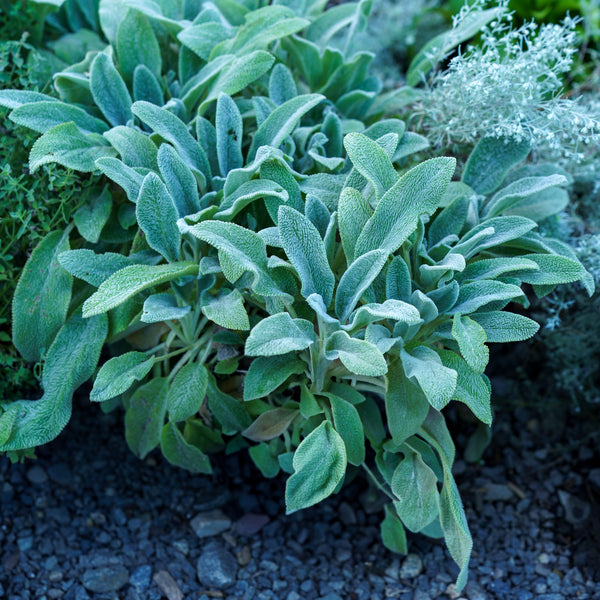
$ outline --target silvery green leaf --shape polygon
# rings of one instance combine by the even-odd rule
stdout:
[[[140,64],[135,67],[133,75],[133,97],[134,101],[146,101],[159,106],[164,105],[164,95],[160,84],[155,75],[144,65]]]
[[[468,264],[464,271],[457,273],[456,278],[459,282],[466,281],[471,281],[481,279],[495,279],[503,275],[508,274],[514,275],[518,277],[520,272],[525,271],[534,271],[539,269],[537,263],[526,258],[516,256],[507,258],[503,257],[477,260]]]
[[[208,406],[215,419],[219,422],[223,434],[228,435],[233,435],[242,431],[249,426],[251,422],[251,418],[243,405],[241,400],[236,399],[220,390],[213,375],[209,372],[208,379],[208,386],[207,390]]]
[[[200,114],[222,93],[232,96],[240,92],[267,72],[273,64],[275,59],[271,54],[262,50],[257,50],[247,55],[243,55],[232,59],[221,69],[216,79],[210,84],[207,96],[202,102],[198,110]],[[192,98],[183,98],[188,110],[194,103]],[[248,156],[254,156],[251,152]]]
[[[226,94],[222,93],[218,96],[217,102],[215,123],[216,133],[216,150],[221,174],[225,177],[232,170],[243,166],[243,158],[241,149],[243,136],[243,125],[241,113],[232,98]]]
[[[117,271],[132,264],[131,259],[118,253],[113,253],[95,254],[91,249],[77,249],[64,252],[58,255],[58,259],[62,267],[73,276],[83,280],[97,288],[105,280]]]
[[[389,157],[381,145],[360,133],[350,133],[344,137],[344,145],[351,161],[360,174],[371,182],[375,189],[377,201],[397,182],[398,177]]]
[[[427,292],[427,297],[433,301],[439,313],[442,314],[446,313],[455,305],[458,298],[460,289],[457,281],[452,280],[448,283],[446,283],[433,290]]]
[[[73,215],[73,219],[78,231],[85,240],[92,243],[97,243],[100,238],[100,235],[110,216],[112,208],[112,199],[107,185],[100,195],[87,202],[78,209]]]
[[[256,131],[248,156],[253,158],[260,146],[268,145],[278,148],[287,136],[291,134],[302,117],[326,98],[320,94],[304,94],[291,99],[275,109]]]
[[[469,205],[469,197],[460,194],[452,203],[447,206],[437,215],[429,226],[427,236],[429,244],[433,246],[449,235],[459,235],[466,221]]]
[[[17,124],[43,134],[53,127],[72,121],[83,134],[93,133],[100,134],[106,131],[108,127],[105,122],[92,116],[80,107],[62,102],[41,101],[33,103],[24,104],[14,109],[10,114],[9,119]]]
[[[493,302],[502,301],[507,303],[512,300],[525,296],[522,290],[516,285],[504,283],[500,281],[481,280],[461,285],[457,302],[452,309],[448,311],[451,314],[459,313],[466,314],[471,313]]]
[[[161,50],[157,38],[149,21],[146,17],[137,11],[131,10],[121,22],[118,27],[116,41],[116,48],[121,72],[128,82],[132,82],[135,68],[139,65],[145,65],[157,78],[161,78],[162,66]]]
[[[439,313],[438,309],[434,301],[424,294],[419,290],[415,290],[411,296],[410,303],[416,307],[419,312],[421,317],[426,324],[436,319]]]
[[[133,118],[131,110],[132,100],[125,83],[108,55],[102,52],[97,54],[92,63],[90,73],[90,90],[96,104],[111,126],[124,125]]]
[[[215,219],[224,220],[229,220],[251,203],[258,199],[265,198],[263,199],[271,198],[276,200],[279,204],[286,203],[289,197],[287,192],[282,186],[275,182],[268,179],[256,179],[247,182],[238,187],[233,193],[226,196],[220,206],[218,212],[214,214]]]
[[[0,91],[0,106],[10,109],[15,109],[26,104],[30,104],[40,102],[60,102],[60,100],[51,96],[37,92],[26,90],[4,89]]]
[[[385,359],[376,346],[366,341],[351,337],[344,331],[336,331],[328,338],[324,355],[329,360],[334,360],[339,359],[342,363],[349,371],[358,375],[371,376],[377,377],[383,375],[387,372],[387,364]]]
[[[292,319],[288,313],[280,313],[266,318],[260,321],[255,325],[246,341],[245,352],[246,356],[270,356],[284,354],[305,349],[315,342],[316,338],[313,325],[304,319]]]
[[[398,343],[402,341],[400,337],[392,337],[391,333],[387,327],[373,323],[370,323],[365,330],[365,341],[369,342],[375,345],[382,354],[386,354],[393,347]]]
[[[569,203],[569,193],[564,189],[557,187],[552,187],[540,192],[534,194],[519,201],[511,207],[502,212],[506,215],[516,215],[523,216],[537,222],[540,222],[549,217],[557,214],[566,208]]]
[[[243,431],[242,435],[251,440],[257,442],[269,441],[282,435],[288,428],[299,413],[298,409],[294,409],[282,407],[278,407],[264,412],[257,417],[250,426]]]
[[[343,188],[346,177],[345,175],[337,175],[318,173],[307,177],[300,182],[300,190],[307,195],[310,194],[317,196],[327,207],[331,211],[336,210],[338,199]]]
[[[453,252],[463,254],[465,258],[469,258],[475,254],[485,249],[500,245],[513,240],[517,240],[537,226],[535,222],[524,217],[516,216],[501,216],[487,219],[469,230],[453,248]],[[482,232],[488,233],[483,237],[474,245],[469,242],[478,238]]]
[[[138,130],[131,127],[117,126],[106,132],[104,136],[118,152],[123,162],[129,167],[143,167],[153,170],[157,170],[157,147],[148,135],[144,134]]]
[[[259,235],[236,224],[217,221],[205,221],[189,228],[190,233],[196,237],[205,241],[219,250],[219,260],[225,276],[231,283],[235,283],[244,273],[249,272],[255,276],[252,287],[256,293],[265,296],[286,296],[273,279],[267,268],[266,245]]]
[[[438,505],[439,494],[437,488],[437,477],[430,467],[426,465],[419,453],[413,452],[406,452],[405,456],[393,473],[391,484],[391,488],[395,497],[394,506],[398,515],[406,527],[413,532],[418,532],[435,519],[439,512]]]
[[[307,419],[313,416],[323,413],[324,409],[320,406],[315,397],[303,383],[301,386],[300,403],[300,411],[303,417]]]
[[[398,249],[416,228],[420,214],[431,214],[438,206],[442,196],[453,174],[456,164],[454,159],[444,157],[431,159],[420,164],[409,171],[390,189],[382,197],[373,215],[366,224],[356,243],[355,256],[360,256],[371,250],[379,248],[391,253]]]
[[[488,342],[506,342],[521,341],[531,338],[539,329],[539,324],[525,316],[509,312],[496,310],[488,312],[479,312],[471,315],[471,318],[482,326],[485,331]]]
[[[388,427],[394,444],[399,445],[418,431],[427,416],[430,406],[426,396],[420,387],[407,378],[399,361],[395,360],[390,363],[387,376],[387,383],[385,397],[385,408]]]
[[[278,225],[281,242],[288,258],[295,268],[302,283],[301,294],[305,297],[317,292],[323,299],[326,305],[330,304],[333,294],[335,279],[327,260],[324,243],[317,229],[304,215],[289,206],[280,206],[278,213]]]
[[[145,323],[151,323],[182,319],[191,310],[191,306],[179,306],[174,295],[170,293],[161,293],[151,295],[144,301],[143,310],[140,320]]]
[[[212,51],[218,44],[230,38],[234,34],[234,29],[222,23],[214,22],[207,22],[185,28],[178,33],[177,37],[182,44],[191,50],[204,60],[208,61]]]
[[[345,444],[347,459],[349,463],[356,466],[360,466],[365,460],[365,438],[364,429],[358,412],[354,405],[343,398],[332,394],[328,394],[331,406],[334,428],[340,435]]]
[[[185,22],[180,22],[181,14],[179,2],[171,2],[148,0],[124,0],[125,4],[139,11],[151,19],[156,21],[162,25],[173,37],[176,37],[177,33],[183,29]]]
[[[500,190],[485,203],[481,212],[482,218],[488,218],[496,216],[511,208],[524,199],[554,187],[566,184],[567,180],[564,176],[557,174],[548,176],[523,178],[512,183]]]
[[[372,250],[353,261],[343,275],[338,285],[335,300],[335,311],[341,322],[346,322],[351,313],[367,288],[371,285],[382,269],[388,258],[388,253],[383,250]]]
[[[281,105],[297,96],[298,94],[297,87],[293,75],[289,68],[282,63],[278,63],[273,68],[269,80],[269,97],[277,106]]]
[[[65,232],[53,232],[46,235],[36,247],[23,269],[16,287],[12,303],[12,339],[15,346],[24,358],[30,362],[37,362],[48,348],[65,321],[71,297],[72,276],[61,267],[57,256],[69,249],[69,229]]]
[[[329,211],[322,201],[315,196],[311,195],[306,196],[305,208],[304,206],[306,216],[315,226],[322,238],[325,238],[326,233],[330,223],[331,215]]]
[[[250,456],[255,464],[261,472],[262,475],[266,478],[272,478],[278,475],[281,469],[277,458],[271,452],[268,444],[264,443],[261,443],[255,446],[251,446],[248,451]]]
[[[155,357],[142,352],[131,351],[119,356],[110,359],[102,365],[96,376],[93,388],[90,394],[90,401],[102,402],[115,397],[123,393],[131,387],[135,381],[141,381],[150,371],[155,361]]]
[[[453,315],[452,326],[452,336],[457,341],[461,354],[471,369],[478,373],[483,373],[489,361],[489,351],[485,343],[487,339],[485,331],[482,326],[472,319],[466,316],[462,316],[458,313]]]
[[[208,181],[211,177],[211,172],[207,157],[202,148],[189,132],[185,124],[176,116],[168,110],[143,101],[137,101],[131,108],[132,112],[155,132],[175,147],[181,157],[190,168],[195,168],[205,176]]]
[[[288,196],[286,203],[297,210],[302,211],[303,203],[301,195],[300,187],[292,169],[282,160],[273,159],[264,160],[260,166],[260,174],[261,178],[272,180],[277,183],[287,192]],[[277,217],[279,206],[284,202],[280,199],[268,196],[265,200],[265,204],[270,216],[274,223],[277,223]]]
[[[466,260],[461,254],[450,252],[441,260],[433,265],[424,263],[419,266],[420,283],[426,288],[431,288],[440,281],[440,280],[447,272],[460,273],[466,268]]]
[[[174,423],[168,421],[163,427],[160,437],[160,442],[161,450],[168,462],[176,466],[183,468],[192,473],[212,474],[212,469],[209,457],[205,454],[197,447],[187,442],[184,436]]]
[[[390,299],[395,299],[409,302],[411,298],[412,286],[411,276],[408,266],[401,256],[395,256],[392,260],[388,268],[386,276],[386,297]]]
[[[158,166],[160,173],[166,184],[170,196],[175,205],[178,215],[181,217],[196,213],[200,208],[200,201],[196,179],[190,169],[181,158],[173,147],[168,144],[161,144],[158,153]]]
[[[125,436],[128,446],[137,457],[143,458],[159,444],[166,412],[168,385],[168,378],[162,377],[152,379],[145,384],[139,387],[129,399],[125,417]]]
[[[170,264],[154,265],[132,265],[119,270],[102,283],[96,292],[84,302],[83,313],[85,318],[108,311],[144,290],[178,278],[190,275],[198,275],[198,265],[192,262],[179,262]]]
[[[414,378],[425,394],[431,406],[437,410],[441,410],[452,399],[457,383],[457,372],[442,365],[441,359],[435,351],[425,346],[418,346],[409,352],[401,350],[401,358],[405,373],[408,378]]]
[[[365,430],[365,435],[374,449],[380,448],[387,435],[386,431],[383,424],[380,408],[373,398],[367,398],[365,402],[356,406]]]
[[[175,422],[184,421],[198,412],[203,402],[207,391],[208,377],[206,369],[202,364],[196,363],[189,363],[181,368],[169,386],[167,397],[167,409],[169,420]]]
[[[420,314],[417,308],[411,304],[401,301],[393,299],[389,299],[382,303],[373,303],[364,305],[358,308],[353,315],[350,323],[342,327],[349,331],[364,327],[365,325],[382,320],[390,320],[405,323],[409,325],[415,325],[421,322]]]
[[[428,139],[420,135],[413,132],[406,132],[401,138],[392,160],[395,163],[406,157],[421,151],[425,150],[431,146]]]
[[[339,197],[338,210],[338,219],[341,241],[348,264],[353,261],[355,254],[355,248],[356,242],[360,234],[373,212],[369,204],[359,192],[353,188],[345,187]]]
[[[458,375],[456,388],[453,399],[461,402],[468,406],[473,413],[479,420],[488,425],[492,423],[491,398],[491,386],[486,376],[473,369],[457,354],[449,350],[437,349],[444,365],[456,371]]]
[[[305,438],[304,438],[296,450],[293,460],[294,473],[287,481],[285,494],[286,512],[288,514],[316,504],[332,494],[342,480],[346,470],[347,460],[345,446],[341,437],[335,430],[329,421],[324,421]]]
[[[243,397],[245,401],[253,400],[264,397],[273,392],[291,376],[295,374],[303,373],[306,366],[304,362],[294,357],[292,354],[254,358],[248,370],[244,383]]]
[[[495,191],[502,183],[510,169],[525,160],[531,150],[529,141],[517,142],[503,138],[489,137],[483,137],[470,155],[464,169],[461,181],[467,184],[479,194],[487,195]]]
[[[33,172],[43,165],[50,163],[57,163],[68,168],[83,172],[91,172],[96,169],[95,160],[99,158],[115,156],[116,152],[100,134],[83,134],[74,123],[68,122],[54,127],[45,132],[34,144],[31,150],[29,158],[29,168]]]
[[[308,296],[306,299],[307,304],[314,310],[321,322],[327,324],[339,329],[339,320],[329,315],[327,311],[327,308],[324,303],[322,298],[319,294],[315,293]]]
[[[143,181],[136,207],[136,215],[140,227],[144,232],[146,241],[150,247],[160,253],[170,262],[174,262],[180,257],[181,234],[177,225],[178,215],[174,201],[160,177],[154,173],[149,173]]]
[[[526,259],[536,263],[538,268],[533,271],[525,271],[519,272],[516,276],[524,283],[539,285],[552,285],[569,283],[581,280],[586,273],[584,266],[577,260],[563,256],[547,254],[527,254]]]
[[[230,290],[221,289],[216,297],[206,293],[202,295],[202,312],[206,317],[220,326],[232,330],[250,330],[250,325],[247,313],[244,307],[244,300],[242,294],[236,289],[229,291]]]
[[[111,157],[97,159],[95,165],[103,174],[116,183],[124,190],[129,200],[135,203],[138,197],[144,177],[133,169],[125,165],[121,160]]]
[[[70,419],[72,394],[94,373],[107,332],[107,316],[101,316],[90,319],[84,319],[76,312],[60,329],[48,351],[42,377],[43,397],[36,401],[20,400],[9,403],[0,415],[0,431],[4,440],[0,447],[0,452],[26,449],[47,443],[56,438]]]
[[[196,136],[205,153],[206,154],[213,174],[220,172],[217,155],[217,139],[216,130],[212,122],[204,117],[197,116],[196,121]]]
[[[384,546],[393,552],[401,554],[408,554],[406,533],[401,521],[398,517],[394,507],[387,503],[384,508],[385,512],[385,516],[380,526],[381,537]]]
[[[439,505],[440,522],[444,533],[445,542],[452,557],[461,569],[456,582],[456,590],[462,590],[466,583],[468,574],[468,565],[473,545],[461,499],[453,477],[448,468],[445,472],[444,483],[440,494]]]
[[[101,0],[98,9],[98,17],[102,31],[108,40],[114,45],[116,41],[118,26],[130,10],[124,0]]]

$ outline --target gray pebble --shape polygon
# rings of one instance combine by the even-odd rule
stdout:
[[[126,568],[121,565],[115,565],[93,569],[89,569],[84,572],[82,582],[85,588],[90,591],[99,593],[115,591],[120,589],[128,583],[129,579],[129,574]]]
[[[211,537],[228,530],[231,526],[231,520],[219,509],[212,510],[200,513],[191,520],[190,524],[193,530],[199,538]]]
[[[401,579],[411,579],[416,577],[422,573],[423,569],[423,564],[421,559],[417,554],[409,553],[406,557],[401,566],[399,575]]]
[[[27,478],[31,483],[36,484],[43,484],[48,480],[48,476],[46,472],[42,467],[38,465],[33,465],[27,472]]]
[[[215,542],[211,542],[207,544],[197,562],[197,574],[199,581],[204,585],[224,589],[234,584],[238,568],[237,561],[230,552],[225,549],[222,545]]]
[[[507,501],[511,499],[513,495],[513,493],[507,485],[503,484],[489,483],[485,485],[484,497],[487,502],[501,501]]]
[[[150,585],[151,578],[152,572],[152,567],[149,565],[143,565],[136,568],[131,574],[129,578],[129,583],[136,588],[142,591],[146,590]]]

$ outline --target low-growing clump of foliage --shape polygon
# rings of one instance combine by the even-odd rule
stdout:
[[[140,458],[159,446],[168,461],[197,473],[211,473],[210,453],[246,450],[265,477],[287,472],[286,503],[288,513],[311,506],[339,490],[346,479],[361,469],[389,499],[381,529],[384,543],[393,550],[406,553],[406,530],[443,538],[460,569],[458,587],[464,586],[472,543],[452,469],[455,451],[442,411],[452,399],[465,404],[482,423],[491,423],[487,343],[524,340],[539,329],[534,320],[504,309],[513,301],[528,306],[523,283],[542,297],[558,284],[581,280],[591,293],[593,282],[568,245],[535,233],[536,221],[565,208],[564,176],[548,167],[522,167],[531,145],[486,136],[475,148],[456,179],[454,157],[413,160],[428,144],[397,118],[383,118],[394,95],[381,95],[381,83],[369,73],[370,53],[352,53],[352,38],[364,24],[370,4],[365,0],[324,11],[324,0],[263,4],[255,1],[158,3],[101,0],[98,19],[109,46],[54,75],[58,99],[32,91],[0,91],[0,104],[12,109],[10,119],[41,134],[30,151],[31,170],[53,162],[85,173],[102,172],[112,183],[105,193],[87,200],[66,229],[48,233],[34,251],[17,286],[13,306],[13,343],[32,363],[43,358],[42,399],[0,403],[0,451],[18,452],[52,440],[69,421],[73,391],[92,377],[91,400],[109,407],[124,406],[126,442]],[[327,45],[344,30],[339,48]]]

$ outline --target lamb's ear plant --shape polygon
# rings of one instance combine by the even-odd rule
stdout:
[[[53,161],[86,172],[102,171],[114,184],[113,193],[84,207],[67,230],[45,236],[22,273],[13,304],[14,343],[25,357],[44,360],[42,400],[0,403],[0,450],[10,452],[35,446],[56,437],[69,418],[73,391],[92,376],[91,400],[107,409],[124,406],[126,442],[140,458],[159,446],[167,460],[198,474],[211,472],[210,453],[246,450],[266,477],[287,472],[286,505],[289,513],[315,504],[339,490],[347,477],[360,468],[390,500],[382,525],[382,541],[394,551],[406,552],[406,530],[444,538],[460,570],[458,588],[464,586],[472,543],[452,471],[455,451],[442,411],[452,399],[464,403],[482,423],[491,424],[490,384],[483,373],[489,357],[486,343],[522,340],[536,333],[536,322],[505,309],[512,300],[527,306],[524,282],[542,296],[558,284],[590,278],[566,246],[535,233],[537,215],[561,209],[563,177],[556,173],[519,174],[514,168],[525,159],[529,147],[486,137],[473,152],[456,182],[454,158],[438,157],[408,167],[407,161],[427,143],[397,119],[378,119],[385,105],[376,99],[379,83],[368,75],[369,56],[316,44],[338,30],[339,10],[331,15],[318,0],[289,8],[282,3],[255,10],[254,2],[201,5],[197,16],[144,3],[128,6],[117,27],[117,3],[101,0],[100,23],[111,46],[54,77],[62,100],[10,90],[0,92],[0,103],[13,109],[10,118],[41,133],[29,155],[32,169]],[[147,32],[148,47],[140,54],[118,31],[130,26]],[[350,33],[362,23],[367,1],[343,12]],[[102,346],[110,358],[97,365]]]

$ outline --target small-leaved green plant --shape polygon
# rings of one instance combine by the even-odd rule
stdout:
[[[393,550],[406,553],[406,530],[443,538],[460,569],[458,588],[465,585],[472,543],[452,469],[455,451],[442,411],[452,399],[466,405],[485,425],[491,422],[487,343],[523,340],[537,332],[536,322],[506,309],[511,301],[529,305],[523,283],[541,297],[559,284],[581,280],[591,292],[593,281],[567,245],[536,233],[537,220],[564,208],[566,178],[556,170],[520,168],[531,146],[486,136],[473,150],[457,181],[455,158],[439,157],[414,164],[413,155],[428,145],[396,118],[383,118],[389,96],[379,96],[381,85],[368,71],[372,55],[352,52],[352,37],[363,25],[370,3],[363,0],[341,10],[324,10],[325,1],[281,2],[262,7],[256,2],[162,4],[101,0],[98,18],[110,45],[54,76],[61,99],[11,89],[0,92],[0,103],[12,109],[11,120],[41,133],[30,153],[31,169],[55,162],[85,172],[100,171],[112,181],[111,191],[83,205],[66,229],[48,234],[34,251],[19,281],[13,304],[13,341],[28,361],[44,359],[42,399],[0,403],[0,450],[12,452],[45,443],[57,436],[70,417],[72,393],[92,377],[91,399],[107,408],[124,406],[126,442],[140,458],[159,446],[168,461],[197,473],[211,473],[210,453],[246,449],[265,477],[288,473],[285,501],[289,513],[314,505],[339,490],[348,476],[361,469],[389,499],[382,524],[382,541]],[[348,39],[337,49],[326,44],[344,28]],[[98,365],[102,348],[109,358]]]

